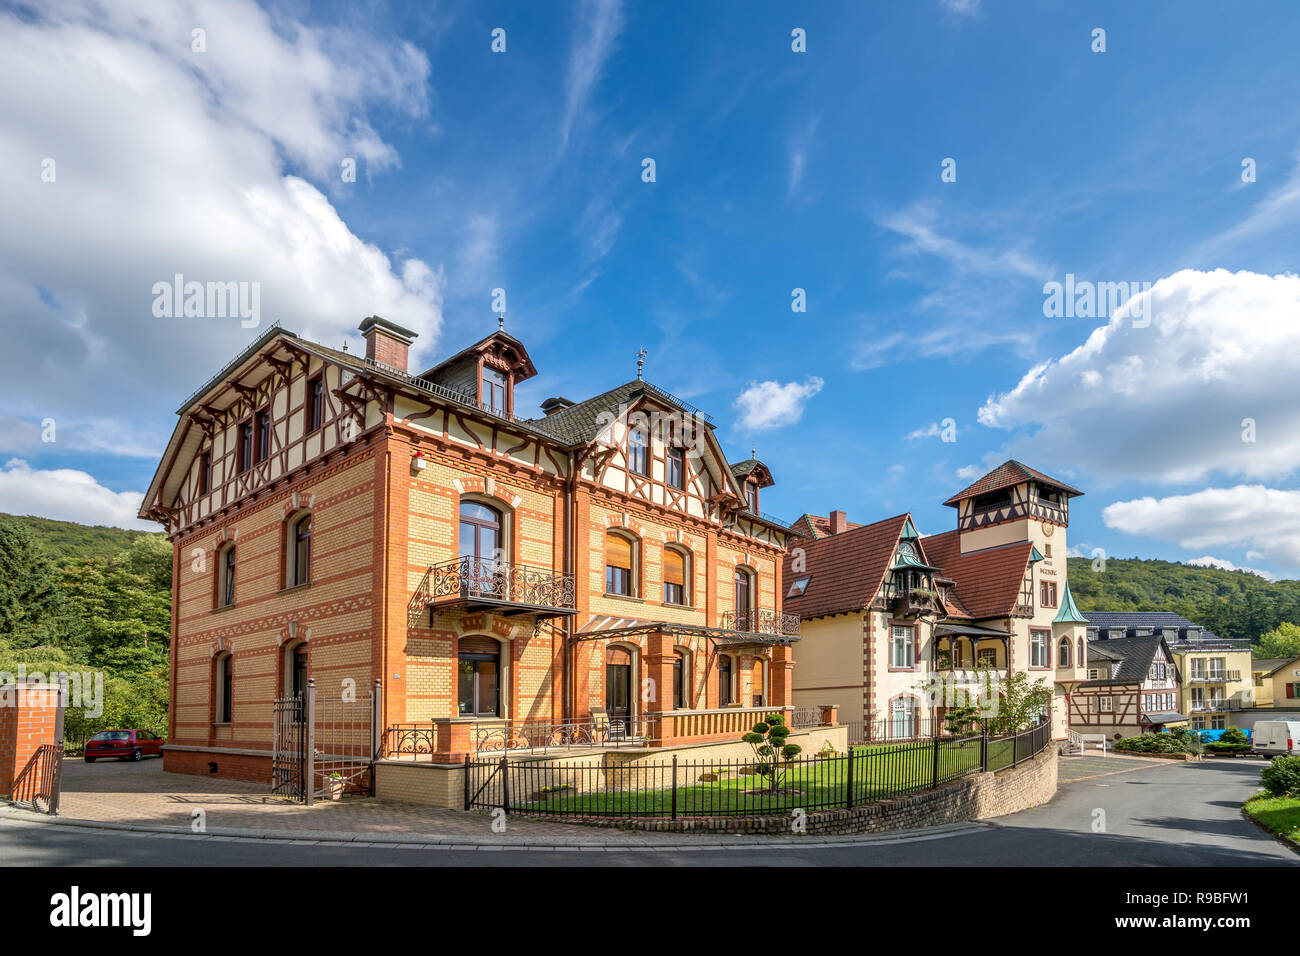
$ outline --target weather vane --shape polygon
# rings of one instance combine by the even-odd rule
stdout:
[[[648,353],[643,346],[636,354],[638,371],[637,376],[638,380],[643,380],[643,369]]]

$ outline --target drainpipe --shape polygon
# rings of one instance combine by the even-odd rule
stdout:
[[[568,451],[569,473],[565,487],[564,542],[564,574],[575,576],[575,604],[577,600],[576,561],[576,552],[574,546],[574,526],[575,515],[574,494],[576,483],[576,461],[574,451]],[[564,622],[564,650],[562,664],[562,680],[563,718],[566,723],[573,719],[573,683],[571,677],[574,624],[575,615],[566,615]]]

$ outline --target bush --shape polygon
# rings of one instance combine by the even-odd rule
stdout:
[[[1221,740],[1205,743],[1206,750],[1214,754],[1219,754],[1232,755],[1249,753],[1251,748],[1248,744],[1238,744]]]
[[[1285,756],[1274,760],[1261,772],[1261,780],[1264,787],[1270,794],[1277,797],[1290,796],[1300,796],[1300,756]]]
[[[1123,738],[1114,745],[1116,750],[1139,753],[1178,753],[1199,754],[1204,751],[1204,746],[1196,734],[1188,730],[1181,728],[1168,733],[1150,733],[1137,737]]]
[[[1219,742],[1225,744],[1249,747],[1249,740],[1246,735],[1241,729],[1235,728],[1228,728],[1221,736]]]

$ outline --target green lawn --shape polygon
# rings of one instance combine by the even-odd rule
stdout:
[[[709,763],[680,763],[676,797],[679,816],[724,815],[787,811],[796,807],[817,808],[845,805],[848,791],[849,760],[847,755],[817,760],[800,758],[786,773],[782,788],[800,793],[766,794],[769,778],[757,775],[717,774]],[[518,809],[551,813],[619,816],[666,815],[671,812],[673,797],[669,767],[639,772],[630,769],[622,782],[598,768],[579,768],[532,773],[524,768],[511,776],[511,786],[523,800],[536,797]],[[855,804],[927,789],[934,785],[935,762],[932,745],[924,744],[872,745],[854,747],[852,791]],[[978,768],[980,760],[980,740],[945,743],[939,752],[939,783],[943,783]],[[1012,762],[1011,741],[990,742],[989,769],[998,769]],[[549,784],[554,792],[543,795],[540,790]]]
[[[1300,798],[1292,797],[1271,797],[1266,794],[1259,794],[1247,801],[1244,806],[1245,812],[1270,831],[1300,845]]]

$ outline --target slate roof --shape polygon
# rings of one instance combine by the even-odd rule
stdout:
[[[1252,671],[1262,672],[1266,676],[1270,675],[1280,669],[1296,661],[1300,661],[1300,657],[1257,659],[1252,661]]]
[[[1032,480],[1055,487],[1063,491],[1069,496],[1082,496],[1082,492],[1063,482],[1036,470],[1016,460],[1009,460],[951,497],[943,504],[955,507],[959,502],[975,496],[1014,486],[1028,480]]]
[[[1159,648],[1164,645],[1168,655],[1168,648],[1163,638],[1157,635],[1142,637],[1130,637],[1088,642],[1087,653],[1090,659],[1097,656],[1112,660],[1119,659],[1120,665],[1115,676],[1086,681],[1081,686],[1090,687],[1123,684],[1141,684],[1146,678]],[[1170,665],[1174,666],[1171,658]]]
[[[958,530],[921,538],[921,545],[930,563],[941,569],[944,576],[956,582],[955,591],[961,605],[976,619],[1003,618],[1010,615],[1018,601],[1021,587],[1033,546],[1031,542],[1018,542],[961,554]]]
[[[1191,628],[1200,630],[1199,642],[1208,643],[1224,640],[1200,625],[1174,612],[1123,612],[1082,610],[1083,615],[1087,618],[1089,627],[1104,630],[1122,627],[1126,629],[1126,636],[1133,628],[1159,628],[1178,627],[1180,640],[1186,638],[1186,629]]]
[[[803,572],[792,571],[794,554],[787,554],[782,579],[788,582],[805,574],[812,574],[804,595],[784,599],[784,610],[805,619],[862,610],[873,600],[894,557],[900,536],[908,515],[902,514],[867,525],[860,525],[837,535],[829,535],[800,543],[807,569]]]

